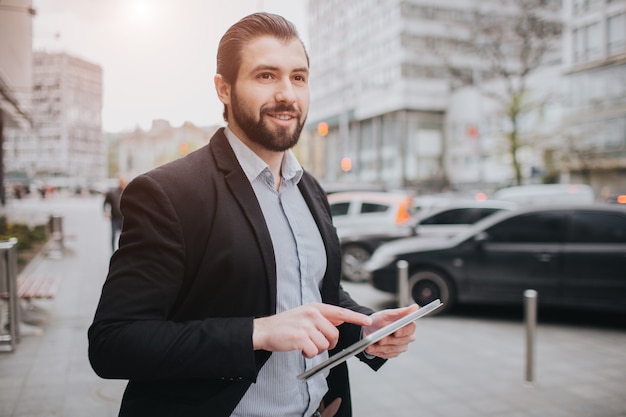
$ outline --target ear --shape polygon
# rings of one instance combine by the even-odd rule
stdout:
[[[221,74],[216,74],[214,77],[214,82],[216,90],[218,97],[222,103],[226,105],[230,105],[231,89],[230,84],[226,82]]]

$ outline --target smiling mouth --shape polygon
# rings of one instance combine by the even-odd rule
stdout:
[[[287,121],[293,119],[291,118],[295,118],[295,116],[288,114],[270,114],[272,113],[268,114],[268,115],[279,120]]]
[[[262,109],[262,113],[277,120],[283,121],[287,122],[293,119],[298,119],[299,113],[295,107],[291,105],[281,103],[276,105],[266,107]]]

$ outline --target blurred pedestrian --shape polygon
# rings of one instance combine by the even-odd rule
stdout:
[[[126,184],[125,178],[121,177],[118,180],[118,186],[115,188],[108,191],[105,195],[103,205],[103,209],[106,217],[110,219],[111,229],[111,245],[113,253],[116,249],[118,244],[118,237],[122,229],[123,218],[120,206],[121,196]]]
[[[89,335],[90,364],[101,377],[129,379],[119,416],[256,416],[351,416],[351,407],[347,369],[345,362],[302,383],[296,376],[377,329],[417,309],[417,305],[374,313],[353,301],[340,285],[340,248],[324,189],[301,167],[290,149],[297,143],[307,115],[309,100],[309,58],[293,24],[276,15],[256,12],[230,27],[219,43],[214,81],[218,96],[223,103],[227,128],[219,130],[205,147],[136,178],[127,185],[121,204],[124,220],[119,249],[112,257],[109,272]],[[414,322],[367,349],[359,358],[375,370],[405,350],[414,339]]]

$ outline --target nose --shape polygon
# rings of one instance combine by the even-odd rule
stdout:
[[[277,88],[275,96],[276,101],[280,102],[284,102],[290,104],[296,102],[296,96],[295,91],[290,79],[287,78],[282,80],[277,84]]]

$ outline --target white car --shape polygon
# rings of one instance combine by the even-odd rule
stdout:
[[[406,193],[370,192],[339,192],[328,195],[334,225],[337,231],[342,247],[342,274],[345,279],[353,281],[363,281],[361,265],[368,260],[377,245],[390,239],[408,236],[412,233],[408,223],[415,211],[412,195]],[[367,242],[364,241],[363,237],[367,237]]]
[[[595,200],[594,190],[589,185],[583,184],[532,184],[530,185],[525,185],[508,187],[497,190],[493,195],[493,199],[504,200],[514,202],[520,205],[574,204],[593,204]]]
[[[456,199],[458,200],[447,200],[445,205],[422,208],[419,212],[415,205],[411,205],[409,211],[411,219],[383,229],[380,225],[373,227],[363,223],[354,222],[353,227],[338,228],[342,251],[342,263],[343,279],[356,282],[367,281],[370,275],[364,269],[364,265],[379,246],[389,241],[411,236],[415,236],[421,240],[445,239],[455,236],[471,227],[474,223],[499,211],[516,209],[517,205],[507,201]],[[351,207],[347,208],[346,199],[338,199],[331,204],[333,211],[352,211],[359,212],[363,208],[363,204],[383,204],[379,201],[374,203],[372,199],[368,199],[362,196],[350,198]],[[349,219],[333,214],[333,221],[341,226],[342,221]],[[393,210],[386,212],[386,223],[391,222],[390,215]],[[355,216],[367,217],[356,212]],[[401,197],[398,201],[403,201]]]

